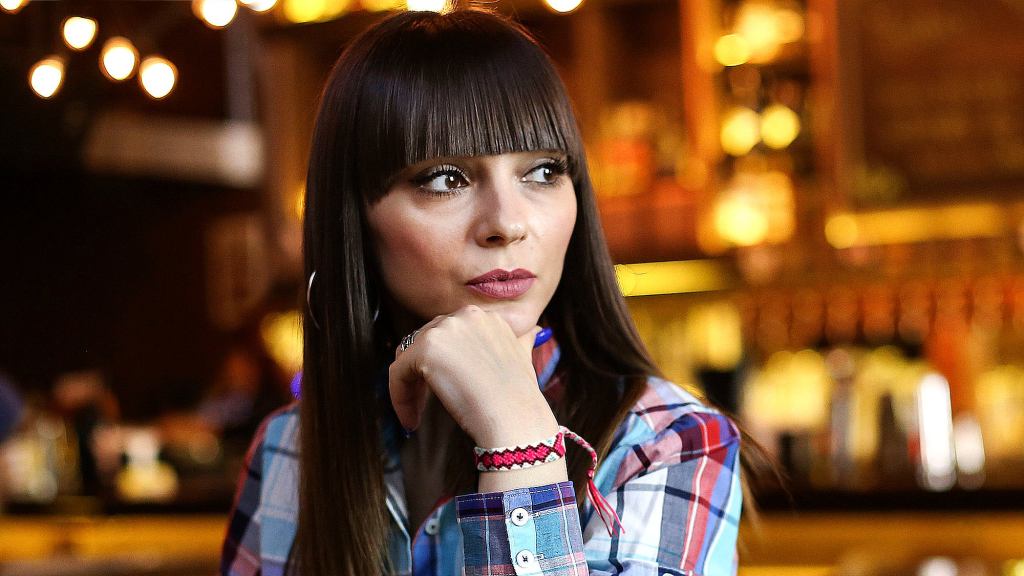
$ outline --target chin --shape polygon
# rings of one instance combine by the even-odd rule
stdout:
[[[509,325],[517,337],[527,333],[537,326],[540,318],[540,313],[532,310],[524,310],[519,307],[512,307],[505,309],[501,309],[495,310]]]

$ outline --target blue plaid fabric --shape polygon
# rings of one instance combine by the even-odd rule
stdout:
[[[589,502],[577,506],[572,482],[482,494],[468,494],[442,500],[419,528],[408,525],[398,449],[400,439],[394,422],[384,423],[386,504],[390,517],[389,557],[398,576],[469,575],[572,576],[621,574],[631,576],[695,575],[735,575],[737,568],[736,542],[742,502],[739,461],[739,433],[731,421],[673,383],[651,377],[645,392],[616,432],[611,451],[599,465],[594,482],[621,519],[624,531],[611,536]],[[298,507],[298,411],[295,403],[269,416],[257,433],[247,455],[223,547],[221,573],[230,576],[282,575],[295,536]],[[554,375],[559,353],[553,341],[535,350],[534,361],[541,388],[549,398],[557,397],[559,383]]]

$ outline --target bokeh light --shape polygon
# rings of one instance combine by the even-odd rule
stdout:
[[[427,11],[440,12],[444,10],[447,4],[447,0],[407,0],[407,9],[410,11]]]
[[[256,12],[267,12],[277,5],[277,0],[238,0],[239,3]]]
[[[222,28],[228,25],[234,18],[237,12],[237,5],[235,0],[193,0],[193,10],[195,14],[211,28]]]
[[[758,61],[768,61],[776,55],[782,42],[781,35],[778,28],[774,8],[766,4],[750,2],[743,4],[737,15],[735,27],[735,32],[746,40],[750,50],[752,58]]]
[[[130,77],[135,70],[138,60],[138,52],[131,41],[124,37],[116,36],[107,40],[104,44],[100,59],[103,72],[111,79],[117,81],[122,81]]]
[[[62,59],[56,56],[50,56],[35,64],[32,68],[29,74],[30,85],[35,93],[44,98],[50,98],[58,91],[62,84],[64,75],[64,63]]]
[[[545,0],[545,4],[552,10],[559,13],[567,13],[576,9],[581,5],[583,0]]]
[[[722,122],[721,135],[721,144],[724,151],[732,156],[741,156],[747,154],[760,140],[760,117],[754,110],[744,107],[735,107],[726,114]]]
[[[799,134],[801,127],[800,119],[796,112],[782,104],[774,104],[767,107],[762,113],[760,126],[761,138],[766,145],[774,149],[783,149],[789,146]]]
[[[62,29],[64,42],[71,48],[77,50],[83,50],[89,47],[95,39],[98,27],[96,20],[89,18],[74,16],[66,19],[63,24]]]
[[[139,81],[145,91],[155,99],[161,99],[168,95],[174,88],[177,78],[177,68],[169,61],[159,56],[150,56],[145,59],[140,66]]]
[[[751,246],[759,244],[766,239],[769,229],[769,220],[767,214],[756,203],[754,198],[744,194],[730,194],[720,199],[715,209],[715,229],[722,238],[737,246]]]
[[[834,248],[841,249],[849,248],[853,246],[857,243],[859,234],[857,222],[855,218],[848,214],[842,214],[831,217],[827,220],[825,228],[825,234],[828,241]]]
[[[748,62],[750,58],[750,48],[745,38],[737,34],[728,34],[719,38],[714,47],[714,52],[716,60],[721,64],[728,67],[737,66]]]
[[[0,9],[6,12],[11,13],[16,13],[29,2],[26,0],[0,0]]]

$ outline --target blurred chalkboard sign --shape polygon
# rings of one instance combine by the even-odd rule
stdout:
[[[1024,0],[856,0],[845,5],[841,0],[839,65],[845,80],[840,98],[853,108],[840,111],[847,116],[846,128],[849,157],[847,188],[852,204],[862,207],[986,197],[1024,198]]]

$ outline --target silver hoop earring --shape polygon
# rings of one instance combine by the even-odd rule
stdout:
[[[320,329],[320,326],[316,318],[312,308],[311,301],[311,293],[313,285],[314,280],[316,275],[315,269],[310,276],[308,281],[306,298],[307,302],[307,308],[311,319],[314,325],[318,329]]]
[[[372,323],[376,323],[379,317],[380,313],[380,297],[379,292],[373,290],[375,298],[374,307],[372,315]]]
[[[321,329],[313,311],[311,301],[311,295],[316,273],[315,269],[310,276],[307,285],[307,294],[306,292],[307,307],[310,317],[314,325],[317,329]],[[380,311],[380,299],[378,295],[372,317],[372,322],[376,323],[379,317]]]

